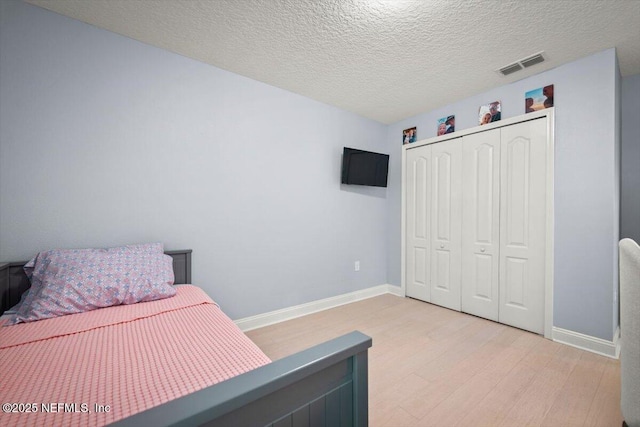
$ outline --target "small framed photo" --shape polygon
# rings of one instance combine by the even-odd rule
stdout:
[[[549,85],[533,90],[529,91],[525,93],[525,113],[529,113],[534,111],[538,111],[547,108],[554,107],[554,85]]]
[[[495,101],[485,105],[480,106],[479,111],[479,124],[483,125],[501,120],[501,105],[500,101]]]
[[[446,134],[455,132],[455,115],[449,115],[438,120],[437,133],[438,136]]]
[[[416,141],[417,139],[417,127],[413,127],[408,129],[403,130],[403,145],[412,143]]]

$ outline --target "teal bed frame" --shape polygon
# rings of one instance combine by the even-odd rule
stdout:
[[[254,426],[285,427],[368,427],[368,350],[372,345],[372,339],[359,331],[354,331],[212,386],[133,415],[110,425],[119,427],[136,426],[206,426],[235,427]],[[18,303],[21,295],[30,286],[22,268],[25,262],[0,263],[0,310],[4,311]],[[172,257],[176,283],[191,283],[191,250],[166,251]]]

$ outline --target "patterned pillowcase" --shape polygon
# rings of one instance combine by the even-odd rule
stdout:
[[[6,325],[28,322],[88,311],[109,306],[149,301],[175,296],[174,277],[171,257],[163,253],[163,245],[159,243],[102,249],[61,249],[41,252],[24,266],[24,271],[31,281],[31,287],[20,305],[16,307],[16,312],[8,321]]]

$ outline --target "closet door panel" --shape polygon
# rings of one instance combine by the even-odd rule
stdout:
[[[460,300],[461,210],[461,183],[462,147],[460,139],[454,139],[432,145],[432,160],[431,229],[432,249],[431,258],[431,302],[449,308],[459,311],[461,307]]]
[[[499,212],[500,178],[500,129],[496,129],[465,136],[462,141],[463,151],[463,166],[462,187],[463,195],[462,218],[462,240],[461,297],[462,311],[496,321],[498,320],[499,304],[499,240],[500,218]]]
[[[430,210],[431,184],[431,146],[423,146],[406,151],[406,228],[407,232],[406,241],[406,294],[411,297],[430,302],[430,278],[429,271],[430,249],[430,222],[431,214]]]
[[[500,322],[538,333],[544,333],[545,273],[546,212],[546,155],[547,148],[546,119],[538,119],[501,128],[501,183],[500,274],[500,299],[499,318]]]

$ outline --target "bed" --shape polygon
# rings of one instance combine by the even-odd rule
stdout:
[[[139,304],[123,305],[0,328],[0,357],[3,373],[0,394],[3,411],[0,415],[0,425],[76,425],[159,426],[182,425],[249,426],[368,426],[367,350],[371,345],[371,338],[356,331],[279,360],[272,362],[251,342],[204,292],[192,285],[176,285],[175,297]],[[24,271],[24,262],[0,264],[0,308],[3,312],[17,303],[31,284]],[[191,284],[191,250],[165,252],[172,257],[175,283]]]

